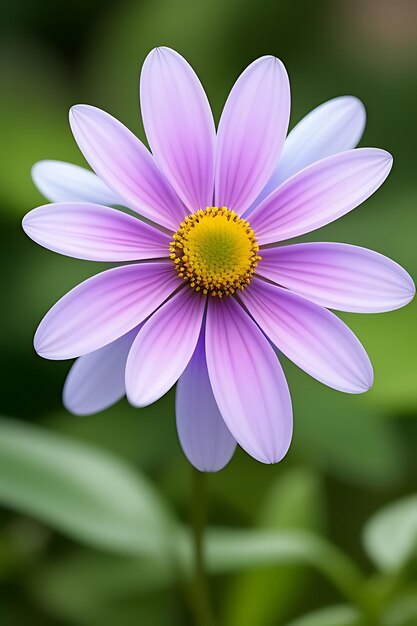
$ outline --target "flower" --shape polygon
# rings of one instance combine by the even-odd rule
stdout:
[[[365,392],[373,384],[372,364],[358,339],[330,309],[371,313],[392,310],[408,304],[415,292],[411,278],[398,264],[373,251],[341,243],[282,243],[338,219],[364,201],[382,184],[391,169],[392,158],[384,149],[356,148],[366,122],[362,104],[354,97],[337,97],[314,110],[286,136],[290,109],[290,93],[287,73],[281,61],[268,55],[253,62],[238,79],[227,100],[216,133],[210,106],[199,80],[185,60],[170,48],[157,48],[148,55],[142,68],[140,92],[143,121],[152,155],[132,133],[110,115],[89,105],[74,106],[70,113],[71,128],[82,153],[96,174],[70,164],[49,161],[36,164],[33,171],[34,182],[54,204],[39,207],[24,217],[23,228],[34,241],[56,252],[82,259],[122,263],[81,283],[56,303],[42,321],[35,335],[35,350],[46,359],[76,359],[64,387],[64,404],[76,415],[103,410],[126,394],[131,404],[140,408],[157,400],[178,381],[176,396],[177,429],[186,457],[201,471],[216,471],[227,465],[237,444],[263,463],[277,463],[287,452],[292,434],[292,407],[287,383],[274,347],[315,378],[333,388],[352,394]],[[122,205],[142,218],[112,207]]]

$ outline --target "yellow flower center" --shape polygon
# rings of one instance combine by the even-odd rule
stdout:
[[[249,222],[241,218],[234,212],[225,208],[209,207],[186,217],[173,237],[170,247],[170,257],[174,262],[178,275],[190,284],[192,288],[205,294],[220,297],[233,294],[237,290],[243,290],[249,283],[261,258],[258,254],[259,248],[253,231],[250,226]]]

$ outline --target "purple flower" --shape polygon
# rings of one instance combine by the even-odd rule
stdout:
[[[133,406],[146,406],[161,397],[178,381],[176,400],[177,428],[182,447],[190,462],[203,471],[217,471],[229,462],[237,443],[261,463],[276,463],[287,453],[292,433],[292,409],[288,387],[274,347],[319,381],[347,393],[363,393],[373,384],[372,364],[358,339],[329,308],[345,311],[376,312],[392,310],[408,304],[415,292],[411,278],[400,266],[378,253],[342,243],[281,243],[314,230],[344,215],[369,197],[384,181],[392,166],[392,156],[383,150],[370,148],[353,149],[361,137],[365,121],[364,108],[356,98],[340,97],[321,105],[300,122],[286,139],[290,108],[289,82],[283,63],[271,56],[262,57],[250,65],[236,82],[225,105],[216,134],[209,102],[195,73],[181,56],[166,47],[150,52],[142,69],[140,91],[143,122],[152,153],[122,124],[100,109],[83,105],[73,107],[69,119],[77,143],[96,175],[73,165],[51,161],[38,163],[32,172],[36,185],[54,204],[32,210],[23,221],[25,231],[34,241],[56,252],[82,259],[126,263],[84,281],[61,299],[42,320],[35,337],[36,352],[47,359],[76,359],[64,388],[64,405],[76,415],[101,411],[126,395]],[[139,214],[141,219],[111,207],[119,204]]]

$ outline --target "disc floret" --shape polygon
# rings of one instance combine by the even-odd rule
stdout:
[[[261,258],[258,253],[259,249],[254,232],[250,226],[249,222],[225,207],[209,207],[204,210],[200,210],[186,217],[173,237],[170,247],[170,257],[174,262],[178,275],[190,284],[192,288],[205,294],[220,297],[233,294],[237,290],[243,290],[249,283]]]

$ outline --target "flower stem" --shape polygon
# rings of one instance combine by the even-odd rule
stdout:
[[[213,615],[210,598],[207,576],[205,568],[204,549],[204,534],[206,519],[206,505],[205,474],[192,467],[192,482],[190,512],[190,518],[193,542],[194,556],[194,576],[191,588],[191,605],[193,610],[195,623],[196,626],[215,626],[215,621]]]

